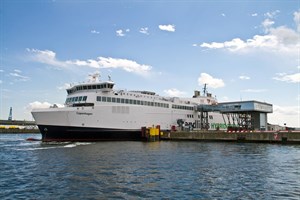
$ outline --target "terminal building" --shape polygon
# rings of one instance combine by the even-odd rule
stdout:
[[[235,123],[240,126],[247,129],[260,130],[267,130],[268,125],[267,123],[268,121],[267,114],[273,112],[273,108],[272,104],[256,101],[239,101],[237,102],[232,102],[220,103],[219,105],[223,107],[224,109],[220,111],[223,115],[226,115],[228,120],[232,120],[229,122]]]
[[[239,128],[243,130],[267,130],[268,126],[268,121],[267,114],[273,112],[273,108],[272,104],[253,100],[251,101],[244,101],[228,102],[220,103],[217,105],[200,105],[196,108],[201,114],[202,118],[201,119],[201,123],[205,128],[207,123],[208,125],[208,120],[206,116],[208,116],[208,112],[215,111],[219,112],[223,115],[224,123],[230,128],[231,127],[235,129]]]

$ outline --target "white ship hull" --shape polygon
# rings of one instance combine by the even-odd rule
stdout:
[[[42,110],[36,110],[32,112],[33,116],[43,135],[44,140],[91,140],[103,140],[116,138],[116,136],[107,136],[108,132],[111,134],[124,133],[124,138],[121,134],[117,139],[128,139],[130,138],[135,139],[140,139],[137,134],[140,135],[142,127],[151,127],[159,125],[161,130],[168,131],[174,127],[178,126],[177,121],[179,119],[183,119],[188,124],[193,124],[195,120],[193,119],[186,119],[186,115],[195,116],[193,111],[186,112],[188,111],[177,110],[170,108],[161,108],[138,106],[118,106],[100,105],[102,106],[86,107],[75,107],[55,108]],[[217,113],[211,113],[211,115],[214,120],[210,120],[210,124],[215,122],[222,123],[222,116]],[[74,134],[74,132],[83,133],[79,136]],[[129,136],[131,132],[133,136]]]
[[[201,104],[208,104],[215,101],[213,97],[200,96],[196,98],[168,98],[159,96],[152,92],[142,91],[117,91],[112,89],[115,83],[109,81],[101,83],[90,83],[77,85],[67,90],[68,94],[66,102],[63,108],[54,107],[46,109],[36,109],[31,112],[42,134],[42,141],[67,141],[108,140],[121,140],[123,139],[140,140],[143,136],[140,130],[144,127],[154,127],[159,126],[161,131],[168,131],[181,127],[186,126],[195,128],[195,122],[199,121],[202,116],[195,110],[195,106]],[[223,120],[221,114],[213,112],[209,114],[208,124],[217,123],[222,123]],[[183,123],[179,125],[179,120]],[[208,129],[215,127],[207,127]]]

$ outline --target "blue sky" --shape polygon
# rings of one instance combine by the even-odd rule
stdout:
[[[300,0],[273,1],[220,1],[122,1],[42,0],[1,0],[0,8],[0,119],[8,118],[9,107],[13,107],[13,119],[32,119],[30,109],[49,105],[54,103],[63,104],[66,97],[65,89],[68,84],[85,81],[90,73],[100,72],[102,80],[106,80],[109,74],[115,82],[117,89],[140,90],[150,90],[164,96],[178,96],[187,97],[192,96],[195,89],[201,90],[204,82],[208,84],[208,90],[216,96],[219,102],[246,100],[257,100],[273,104],[274,113],[269,115],[269,123],[300,127],[300,55]]]

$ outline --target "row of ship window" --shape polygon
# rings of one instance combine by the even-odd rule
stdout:
[[[97,101],[102,102],[108,102],[119,103],[130,104],[141,105],[158,107],[169,108],[169,104],[165,103],[154,102],[138,100],[134,99],[129,99],[112,97],[98,96],[97,97]],[[75,97],[70,97],[66,99],[66,104],[78,102],[86,102],[87,98],[87,96],[79,96]],[[172,105],[172,108],[174,109],[191,110],[192,112],[193,108],[193,107],[190,106],[176,105]]]
[[[169,104],[165,103],[154,102],[138,100],[134,99],[128,99],[112,97],[98,96],[97,97],[97,101],[106,102],[120,103],[129,104],[141,105],[150,106],[161,107],[165,108],[169,108]],[[177,109],[189,110],[193,110],[193,107],[189,106],[176,105],[172,105],[172,108]]]
[[[151,106],[160,107],[169,108],[169,104],[163,103],[154,102],[138,100],[134,99],[128,99],[112,97],[98,96],[97,97],[97,101],[106,102],[120,103],[129,104],[142,105]]]
[[[79,102],[85,102],[87,100],[87,96],[78,96],[76,97],[71,97],[66,99],[66,104],[70,103]]]
[[[113,88],[113,84],[111,83],[103,83],[105,84],[101,83],[103,84],[91,85],[82,85],[74,87],[70,89],[67,89],[67,93],[70,94],[77,91],[84,90],[100,89],[104,89],[108,88],[111,89]]]
[[[193,114],[187,114],[187,118],[192,118],[199,117],[197,118],[201,119],[201,115],[194,116]],[[211,115],[209,115],[209,119],[213,119],[213,116]]]

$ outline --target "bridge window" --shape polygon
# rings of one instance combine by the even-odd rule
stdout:
[[[113,88],[113,84],[108,84],[108,88],[112,89]]]

